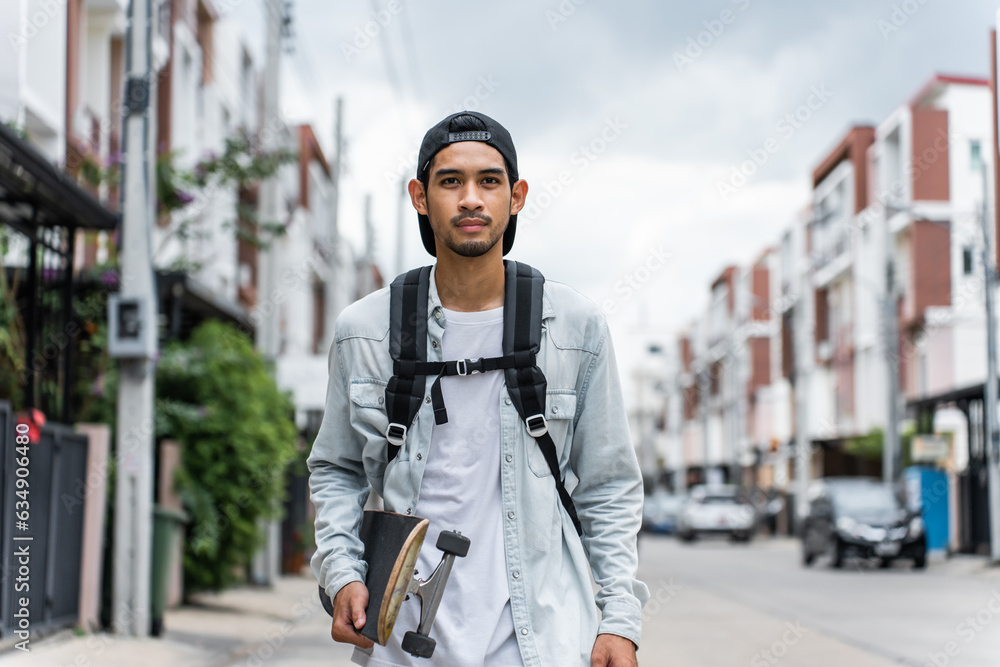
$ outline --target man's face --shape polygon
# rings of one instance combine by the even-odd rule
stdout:
[[[435,238],[439,258],[443,247],[462,257],[478,257],[492,250],[502,238],[510,217],[523,207],[528,184],[517,180],[512,189],[502,156],[495,148],[479,141],[464,141],[452,144],[438,152],[431,162],[426,190],[420,182],[415,180],[410,183],[411,200],[418,212],[428,216]]]

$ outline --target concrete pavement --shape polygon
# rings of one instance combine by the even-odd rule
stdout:
[[[102,633],[77,636],[68,632],[34,641],[31,652],[8,651],[0,656],[0,665],[15,667],[229,667],[258,667],[265,664],[269,667],[346,667],[350,665],[351,648],[334,643],[330,637],[330,620],[318,601],[315,579],[309,576],[283,577],[271,588],[248,587],[198,596],[197,604],[168,611],[164,620],[165,632],[160,638],[130,639]]]
[[[652,598],[644,611],[644,633],[639,658],[644,667],[774,667],[886,667],[895,666],[978,667],[995,666],[1000,652],[1000,611],[994,620],[989,606],[994,591],[1000,591],[1000,570],[985,567],[985,558],[958,556],[918,573],[902,565],[884,571],[858,564],[836,571],[821,563],[812,568],[801,567],[795,540],[759,540],[748,546],[706,541],[688,547],[671,539],[642,538],[640,576],[649,586]],[[30,655],[10,651],[0,654],[1,667],[133,667],[262,667],[348,667],[352,648],[336,644],[329,638],[330,620],[317,601],[315,581],[308,575],[283,578],[272,589],[247,587],[198,598],[197,604],[167,612],[164,637],[137,640],[102,634],[76,636],[68,632],[34,641]],[[960,625],[979,616],[980,630]]]

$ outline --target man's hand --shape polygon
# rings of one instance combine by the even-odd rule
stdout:
[[[369,595],[367,589],[363,583],[356,581],[344,586],[335,596],[331,636],[336,642],[350,643],[365,649],[373,647],[373,642],[360,634],[359,630],[366,624],[366,616],[365,612],[368,602]]]
[[[609,634],[600,634],[597,638],[592,652],[591,667],[637,667],[636,648],[632,641],[620,636]]]

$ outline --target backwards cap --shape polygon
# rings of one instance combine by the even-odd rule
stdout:
[[[492,118],[475,111],[462,111],[449,116],[430,129],[425,135],[419,150],[416,175],[418,180],[424,181],[431,162],[437,153],[451,144],[462,141],[480,141],[495,148],[505,160],[510,172],[509,176],[511,183],[518,180],[516,152],[510,135],[506,129]],[[432,256],[436,256],[435,240],[428,216],[417,213],[422,241],[425,248]],[[486,129],[470,131],[459,131],[452,127],[453,121],[460,116],[471,116],[480,120]],[[510,216],[503,238],[503,255],[507,254],[512,246],[515,234],[517,214]]]

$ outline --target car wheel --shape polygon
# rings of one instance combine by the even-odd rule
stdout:
[[[879,560],[879,567],[882,569],[887,569],[891,567],[893,559],[885,557],[881,557]]]
[[[832,545],[831,564],[833,568],[839,569],[843,567],[845,554],[845,549],[843,544],[839,538],[835,538]]]
[[[916,555],[913,560],[913,565],[914,569],[922,569],[926,568],[927,562],[926,550],[922,549]]]
[[[807,567],[812,565],[815,560],[816,555],[808,551],[808,550],[803,543],[802,554],[802,564]]]

